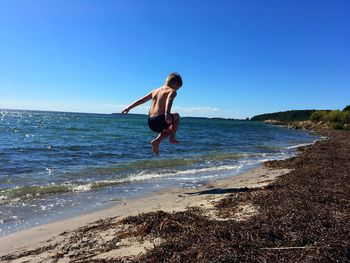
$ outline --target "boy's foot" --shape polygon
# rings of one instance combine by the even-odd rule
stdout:
[[[153,150],[154,155],[159,156],[159,144],[160,144],[157,140],[153,140],[151,143],[152,147],[152,152]]]
[[[169,142],[172,144],[176,144],[181,143],[173,137],[174,138],[169,138]]]

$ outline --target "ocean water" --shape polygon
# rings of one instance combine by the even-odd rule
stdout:
[[[122,205],[124,201],[174,186],[178,187],[195,188],[211,181],[236,175],[257,166],[263,161],[287,158],[295,154],[298,146],[312,143],[319,138],[305,132],[254,122],[219,119],[197,118],[182,118],[177,136],[181,143],[177,145],[170,145],[167,141],[163,141],[160,147],[161,158],[154,157],[151,152],[150,142],[156,135],[147,127],[147,116],[143,115],[96,114],[0,110],[0,236],[33,226],[104,208],[113,205]]]

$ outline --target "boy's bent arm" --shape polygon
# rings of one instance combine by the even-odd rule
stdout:
[[[152,99],[152,92],[151,92],[145,96],[134,102],[122,111],[123,114],[127,114],[131,109],[140,105]]]
[[[177,94],[176,91],[172,91],[174,92],[170,92],[166,101],[165,110],[165,119],[167,123],[171,123],[172,122],[171,115],[171,109],[173,101]]]

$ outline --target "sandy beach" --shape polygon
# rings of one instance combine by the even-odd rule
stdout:
[[[286,160],[265,162],[263,166],[231,178],[214,182],[193,190],[172,188],[146,197],[117,205],[109,209],[33,228],[6,236],[0,239],[0,262],[233,262],[237,261],[244,262],[345,262],[350,260],[349,219],[349,171],[350,165],[348,155],[350,147],[350,133],[339,131],[324,131],[323,135],[329,136],[329,139],[317,142],[313,145],[300,148],[300,155]]]

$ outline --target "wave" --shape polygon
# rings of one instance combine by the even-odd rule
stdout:
[[[265,145],[257,145],[259,146],[255,146],[255,148],[265,150],[271,151],[275,152],[273,151],[278,151],[282,149],[282,147],[281,146]]]
[[[26,186],[19,186],[12,188],[7,189],[0,191],[0,204],[14,203],[44,196],[52,195],[61,194],[72,192],[82,192],[106,186],[108,186],[120,183],[118,180],[111,180],[109,181],[101,181],[90,183],[83,183],[79,184],[75,183],[53,184],[37,186],[38,185]]]
[[[172,171],[167,170],[158,172],[143,171],[135,174],[132,174],[124,178],[116,179],[101,180],[92,182],[90,181],[78,183],[73,183],[53,184],[43,185],[19,186],[2,190],[0,192],[0,204],[10,203],[14,203],[50,195],[62,194],[72,192],[83,192],[120,184],[129,183],[139,181],[144,181],[154,179],[171,177],[175,179],[180,176],[189,175],[193,176],[194,174],[203,175],[210,173],[240,169],[242,165],[223,165],[221,166],[215,166],[211,167]]]
[[[34,185],[18,186],[0,190],[0,204],[10,204],[38,198],[45,196],[69,193],[72,192],[82,192],[94,190],[100,188],[139,181],[143,181],[161,178],[167,178],[176,180],[201,179],[218,176],[223,173],[236,172],[244,166],[248,165],[252,162],[258,163],[262,159],[265,161],[271,159],[275,159],[278,155],[267,157],[265,153],[208,153],[210,154],[181,159],[138,160],[121,164],[113,167],[100,167],[88,168],[76,171],[73,171],[63,174],[67,182],[63,183],[54,183],[43,185]],[[98,180],[91,179],[91,175],[95,178],[100,178],[104,176],[113,177],[117,178]],[[235,160],[233,163],[225,164],[225,160]],[[80,178],[89,178],[83,180]]]
[[[302,147],[314,144],[316,142],[311,142],[307,143],[303,143],[287,147],[285,148],[290,149],[296,149],[300,147]]]
[[[220,165],[220,163],[227,161],[255,158],[264,157],[266,153],[210,153],[210,154],[191,157],[179,159],[180,158],[172,159],[140,160],[122,163],[114,166],[108,167],[91,167],[75,171],[66,172],[65,175],[66,178],[84,178],[94,176],[94,177],[107,176],[111,176],[120,175],[124,173],[131,174],[137,174],[140,172],[144,171],[149,174],[153,171],[160,172],[160,170],[179,169],[187,169],[184,171],[188,171],[192,167],[196,167],[192,169],[198,172],[198,167],[203,164],[206,165],[213,163],[213,165]]]
[[[171,159],[149,160],[140,160],[129,162],[122,163],[114,166],[108,167],[91,167],[75,171],[66,172],[65,177],[78,178],[89,176],[111,176],[120,174],[124,172],[131,172],[129,173],[136,172],[141,170],[145,170],[147,171],[157,169],[164,169],[178,167],[184,167],[188,166],[193,165],[200,161],[195,159],[190,158],[186,159]]]
[[[252,157],[257,157],[263,155],[262,153],[215,153],[211,154],[203,155],[199,158],[203,160],[214,161],[218,161],[231,160],[247,158]]]
[[[73,181],[84,178],[108,176],[118,176],[130,174],[136,174],[141,171],[145,171],[149,173],[152,171],[156,171],[168,169],[188,169],[199,164],[203,164],[207,165],[211,163],[219,162],[264,156],[264,154],[244,153],[209,153],[209,154],[185,158],[147,160],[147,159],[120,163],[113,166],[105,167],[88,167],[80,169],[61,172],[57,169],[54,169],[54,174],[59,177],[67,181]],[[0,185],[31,183],[34,180],[40,180],[41,174],[30,169],[26,170],[16,171],[16,175],[11,175],[0,176]],[[4,174],[9,173],[8,169]],[[58,189],[54,187],[54,189]]]
[[[232,167],[223,165],[225,161],[233,160],[237,161],[246,159],[263,157],[267,154],[261,153],[209,153],[209,154],[186,158],[146,160],[139,160],[123,163],[108,167],[89,167],[81,169],[62,172],[55,170],[55,174],[63,180],[69,183],[56,184],[54,183],[43,186],[34,185],[28,186],[21,186],[0,190],[0,204],[5,195],[7,200],[19,197],[21,198],[27,195],[38,196],[49,194],[55,194],[78,191],[85,191],[100,187],[132,181],[187,174],[195,174],[213,171],[220,171]],[[4,185],[29,183],[35,180],[40,180],[40,176],[33,174],[22,173],[15,176],[0,176],[0,184]],[[114,180],[91,182],[91,178],[112,177],[119,177]],[[71,183],[83,179],[86,183]],[[210,167],[205,167],[209,165],[213,165]]]

